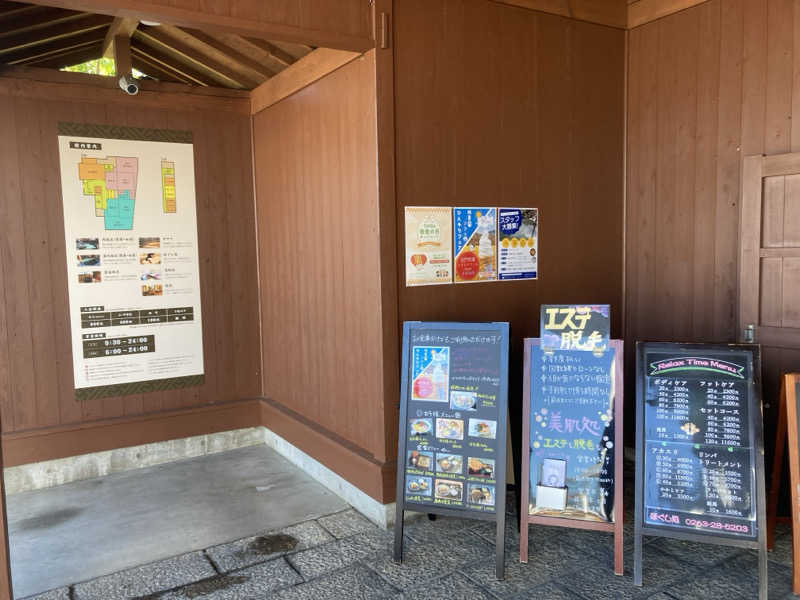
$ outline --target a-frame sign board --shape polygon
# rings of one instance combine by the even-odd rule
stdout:
[[[767,538],[767,547],[772,549],[776,520],[778,497],[780,489],[784,450],[788,444],[789,469],[790,475],[793,572],[792,582],[793,594],[800,595],[800,423],[800,408],[797,403],[800,399],[800,373],[791,373],[782,375],[781,380],[779,415],[776,435],[772,477],[768,500],[767,521],[768,525]]]
[[[577,350],[542,350],[539,338],[526,338],[525,346],[523,406],[522,491],[520,528],[520,562],[528,562],[529,523],[610,532],[614,534],[614,573],[623,575],[623,341],[610,339],[609,347],[601,354]],[[549,465],[563,468],[563,481],[551,482],[550,478],[560,479],[558,473],[548,473]],[[549,499],[560,492],[564,505],[552,506]]]
[[[504,577],[508,369],[509,323],[460,323],[404,322],[403,339],[394,558],[398,563],[403,557],[403,518],[405,509],[431,514],[495,521],[497,529],[496,550],[496,571],[498,580]]]
[[[643,536],[658,536],[702,543],[712,543],[759,550],[759,600],[767,600],[766,514],[763,451],[760,357],[759,346],[662,343],[637,343],[637,402],[634,549],[634,584],[642,586]]]

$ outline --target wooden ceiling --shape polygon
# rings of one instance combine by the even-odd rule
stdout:
[[[251,90],[314,50],[311,46],[252,38],[226,33],[206,32],[163,24],[156,26],[143,24],[131,19],[0,0],[0,65],[21,65],[57,69],[78,64],[104,56],[113,56],[113,38],[118,35],[130,36],[132,67],[157,80],[197,85]]]

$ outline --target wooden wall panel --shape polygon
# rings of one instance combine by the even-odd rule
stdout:
[[[627,276],[627,339],[730,341],[736,340],[737,269],[741,156],[752,154],[777,154],[800,149],[800,65],[800,5],[790,0],[712,0],[632,30],[629,62],[628,169]],[[783,203],[784,178],[771,178],[766,181],[766,201]],[[765,223],[766,235],[781,245],[785,218],[779,223]],[[656,319],[650,308],[658,307]]]
[[[4,284],[0,302],[0,409],[3,432],[34,434],[39,431],[112,419],[121,420],[147,414],[231,401],[261,395],[255,236],[248,100],[210,97],[184,103],[187,95],[143,91],[141,100],[116,93],[114,103],[105,102],[105,85],[66,83],[45,83],[11,77],[0,78],[0,126],[5,135],[0,154],[0,228],[0,262]],[[74,399],[63,222],[57,142],[57,123],[63,121],[192,130],[194,139],[206,383],[196,388],[78,402]]]
[[[623,202],[622,195],[624,31],[481,0],[406,0],[395,5],[395,49],[397,240],[403,240],[405,205],[538,207],[540,211],[540,279],[536,281],[487,283],[406,288],[404,266],[398,270],[400,320],[510,321],[517,352],[522,337],[538,335],[538,307],[540,303],[603,302],[613,305],[612,324],[614,336],[621,332]],[[406,263],[402,243],[397,247],[398,265]]]
[[[384,451],[380,267],[379,211],[377,183],[375,52],[371,51],[254,116],[254,145],[262,314],[264,395],[341,445],[353,447],[372,457]],[[287,429],[290,441],[302,447],[304,442]],[[314,456],[327,465],[331,456]],[[264,422],[265,427],[282,427],[281,423]]]
[[[511,326],[510,423],[513,453],[521,447],[522,338],[539,335],[539,304],[591,302],[612,304],[612,335],[621,336],[623,285],[623,190],[625,31],[482,0],[406,0],[394,3],[395,58],[397,249],[400,320],[509,321]],[[540,212],[539,281],[495,282],[406,288],[405,284],[404,207],[416,205],[537,207]]]

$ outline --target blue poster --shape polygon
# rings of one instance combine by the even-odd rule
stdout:
[[[484,207],[453,208],[454,232],[454,264],[455,282],[459,283],[497,280],[496,258],[497,239],[496,224],[496,209]]]
[[[450,347],[413,346],[412,351],[412,400],[448,403],[449,398]]]

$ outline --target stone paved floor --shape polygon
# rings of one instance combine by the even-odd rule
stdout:
[[[352,509],[286,528],[157,562],[36,596],[37,600],[112,600],[134,598],[141,600],[169,600],[278,599],[283,600],[370,599],[387,598],[413,600],[463,599],[512,600],[535,598],[559,600],[648,599],[655,600],[735,600],[756,598],[757,554],[722,546],[692,544],[660,538],[646,538],[643,588],[632,585],[632,536],[626,536],[626,575],[620,578],[613,574],[611,534],[547,527],[531,527],[529,564],[518,562],[519,535],[514,530],[514,511],[509,509],[505,581],[494,579],[494,529],[492,523],[439,517],[435,522],[424,518],[405,524],[405,563],[396,565],[391,558],[392,532],[381,531]],[[791,598],[791,533],[782,527],[769,563],[770,598]],[[625,526],[630,533],[630,513]]]

